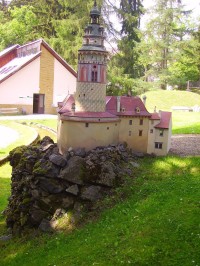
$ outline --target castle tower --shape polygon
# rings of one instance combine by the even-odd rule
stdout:
[[[104,28],[100,24],[100,12],[97,6],[96,1],[94,1],[94,5],[90,13],[90,21],[89,25],[85,29],[85,33],[83,39],[83,43],[82,47],[78,50],[78,74],[76,91],[75,98],[75,104],[76,112],[105,112],[106,83],[107,61],[107,52],[104,46]]]

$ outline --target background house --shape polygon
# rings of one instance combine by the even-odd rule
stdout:
[[[16,107],[21,111],[28,113],[45,113],[52,114],[56,113],[56,108],[59,101],[63,101],[66,95],[74,93],[76,86],[76,71],[69,65],[43,40],[40,39],[22,46],[18,45],[15,45],[0,52],[0,108],[7,108]]]

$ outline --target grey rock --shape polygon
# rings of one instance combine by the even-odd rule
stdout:
[[[86,153],[85,148],[79,148],[74,151],[75,156],[79,156],[84,158],[86,155]]]
[[[130,163],[134,168],[138,168],[140,165],[138,163],[134,162],[131,161]]]
[[[51,156],[50,154],[49,160],[56,165],[61,167],[65,167],[67,163],[67,160],[65,158],[64,159],[62,155],[52,154]]]
[[[31,211],[31,222],[35,225],[36,225],[40,224],[42,220],[48,216],[48,213],[42,210],[38,209],[35,209]]]
[[[73,150],[73,148],[71,146],[69,149],[68,147],[68,152],[74,151]]]
[[[92,202],[97,200],[101,198],[102,196],[101,192],[101,188],[100,186],[96,186],[92,185],[93,186],[86,187],[82,189],[81,196],[82,199],[92,201]]]
[[[70,186],[70,187],[66,189],[66,192],[70,193],[76,196],[78,195],[79,191],[79,189],[77,185],[74,185]]]
[[[140,152],[134,152],[131,154],[135,157],[140,158],[144,158],[144,153]]]
[[[83,184],[83,178],[82,180],[85,164],[85,162],[83,158],[76,156],[73,157],[69,159],[68,164],[64,169],[63,168],[60,172],[59,178],[61,178],[73,183],[81,185]]]
[[[10,234],[8,235],[6,235],[0,236],[0,241],[4,242],[8,241],[12,239],[12,235]]]
[[[53,178],[58,176],[59,174],[60,168],[51,162],[47,160],[43,159],[40,159],[34,166],[33,170],[33,174],[36,175],[42,175],[40,176],[45,175],[47,177],[51,177]]]
[[[51,227],[51,222],[49,220],[45,219],[43,219],[40,224],[39,227],[40,230],[44,232],[52,232],[53,230],[52,225]]]
[[[74,199],[72,197],[68,196],[69,197],[64,197],[62,200],[62,208],[67,209],[72,208],[72,207],[74,203]]]
[[[40,197],[40,194],[38,190],[36,189],[32,190],[31,191],[32,197],[37,199],[38,198]]]
[[[64,191],[64,189],[62,185],[58,183],[60,182],[54,179],[51,179],[43,177],[39,177],[39,185],[44,191],[54,194],[60,193],[60,192]]]
[[[114,171],[114,167],[113,163],[109,162],[107,162],[103,164],[101,169],[101,173],[99,177],[96,182],[96,183],[110,187],[113,187],[115,185],[116,175]]]

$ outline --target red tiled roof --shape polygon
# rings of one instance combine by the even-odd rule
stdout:
[[[115,96],[107,96],[106,99],[106,112],[100,113],[102,112],[75,112],[73,116],[86,117],[96,117],[99,115],[100,119],[102,117],[107,117],[128,116],[148,116],[150,117],[151,115],[146,109],[142,101],[139,97],[134,97],[122,96],[120,97],[120,101],[121,109],[125,108],[124,109],[124,111],[117,112],[117,97]],[[72,104],[76,102],[75,101],[73,95],[71,95],[64,101],[63,106],[59,111],[59,113],[65,116],[72,116],[71,109],[72,108]],[[136,108],[139,108],[140,112],[137,112]]]
[[[152,113],[151,116],[151,118],[149,119],[154,120],[160,120],[160,117],[158,113]]]
[[[141,99],[138,97],[120,96],[120,112],[117,112],[117,96],[107,96],[106,103],[107,101],[106,107],[106,111],[107,111],[116,115],[123,116],[151,116],[151,114],[147,111],[145,106]],[[137,107],[139,110],[139,112],[137,112]]]
[[[161,119],[159,124],[154,127],[157,128],[168,129],[170,124],[171,118],[172,113],[170,112],[168,112],[160,111]]]
[[[68,95],[63,102],[63,106],[62,107],[58,112],[59,114],[63,114],[66,113],[71,112],[72,104],[75,103],[74,96],[72,95]]]
[[[88,118],[116,118],[116,116],[108,112],[65,112],[67,113],[62,113],[62,115],[72,117]]]

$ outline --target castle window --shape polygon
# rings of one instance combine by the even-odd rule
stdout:
[[[155,142],[155,148],[158,149],[162,149],[162,143],[158,142]]]
[[[160,130],[159,132],[159,136],[161,136],[161,138],[164,134],[164,130]]]
[[[129,131],[129,136],[131,136],[131,133],[133,132]]]
[[[153,119],[151,122],[152,126],[154,123]]]
[[[153,129],[150,129],[150,133],[153,133]]]
[[[107,130],[109,130],[109,127],[107,127]]]
[[[85,123],[85,127],[89,127],[89,123]]]
[[[85,94],[82,95],[85,97]]]
[[[92,82],[97,82],[97,71],[94,71],[93,69],[92,74]]]
[[[140,119],[140,120],[139,124],[142,125],[143,125],[143,119]]]
[[[141,130],[139,130],[139,136],[142,136],[143,131]]]
[[[129,120],[129,125],[132,125],[132,120]]]

